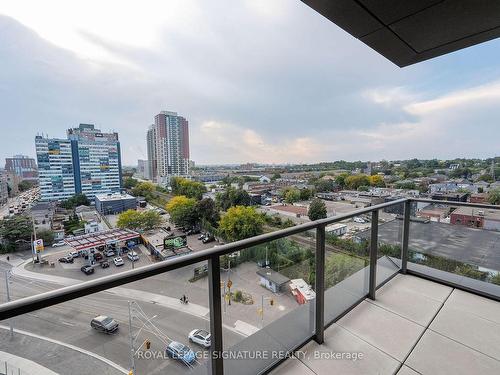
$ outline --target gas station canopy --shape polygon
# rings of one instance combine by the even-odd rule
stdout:
[[[141,236],[137,232],[127,229],[112,229],[107,231],[91,233],[83,235],[72,237],[65,239],[65,243],[72,247],[74,249],[78,251],[83,250],[94,248],[121,241],[126,241],[139,238]]]

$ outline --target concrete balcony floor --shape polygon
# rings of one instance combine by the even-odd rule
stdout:
[[[476,374],[500,374],[500,303],[417,277],[399,274],[376,292],[378,298],[374,301],[367,299],[330,327],[325,332],[325,341],[322,346],[312,341],[302,348],[294,358],[288,360],[272,372],[273,375],[290,374],[397,374],[401,375]],[[344,359],[331,359],[333,353],[344,353]],[[352,353],[362,353],[363,357],[357,360],[352,359]]]

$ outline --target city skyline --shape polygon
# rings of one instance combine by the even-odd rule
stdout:
[[[173,2],[141,9],[140,20],[148,20],[148,24],[131,34],[127,27],[137,16],[131,3],[123,2],[123,17],[112,31],[104,22],[114,9],[111,5],[102,7],[102,17],[89,23],[83,16],[96,7],[96,3],[76,4],[74,11],[60,4],[68,14],[66,23],[51,17],[34,2],[30,15],[14,3],[6,5],[0,17],[2,28],[0,55],[4,100],[0,105],[3,114],[1,159],[20,153],[35,156],[31,138],[40,131],[52,136],[78,121],[94,123],[104,131],[118,131],[121,136],[125,165],[135,165],[137,159],[147,159],[147,151],[143,136],[151,114],[162,108],[173,108],[190,119],[192,159],[198,164],[279,163],[315,162],[333,160],[368,160],[420,158],[493,157],[498,148],[496,141],[500,136],[496,120],[500,114],[497,104],[500,97],[499,41],[495,40],[401,70],[299,2],[245,2],[224,6],[229,17],[217,17],[217,5],[208,9],[195,0],[181,3]],[[31,50],[37,52],[37,62],[33,62]]]

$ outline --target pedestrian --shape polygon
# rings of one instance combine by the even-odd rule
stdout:
[[[11,256],[7,255],[7,262],[10,262],[10,257]]]

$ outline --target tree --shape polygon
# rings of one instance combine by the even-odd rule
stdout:
[[[293,188],[288,188],[284,190],[283,195],[284,199],[286,203],[292,204],[300,200],[301,198],[300,190],[292,187]]]
[[[172,191],[173,195],[183,195],[189,198],[194,198],[198,200],[202,199],[203,193],[205,193],[206,189],[205,185],[199,182],[189,180],[184,178],[178,177],[172,177],[170,184]]]
[[[123,180],[123,187],[126,189],[131,189],[135,187],[139,182],[138,180],[131,177],[125,177]]]
[[[383,176],[377,175],[372,175],[374,176],[369,176],[369,181],[371,186],[380,187],[385,187],[385,184]]]
[[[345,180],[346,185],[349,189],[356,190],[361,186],[368,186],[370,185],[370,181],[367,175],[363,174],[358,174],[360,175],[356,175],[348,176]]]
[[[313,194],[313,191],[307,188],[303,189],[300,189],[300,200],[306,201],[304,200],[309,200]]]
[[[18,188],[20,192],[22,192],[26,191],[30,189],[35,186],[35,182],[33,181],[24,180],[20,182],[19,181]]]
[[[220,216],[215,204],[214,200],[210,198],[205,198],[197,202],[196,209],[200,218],[205,225],[203,226],[207,226],[206,224],[213,228],[217,226],[220,219]]]
[[[126,228],[134,230],[137,230],[141,228],[142,224],[142,220],[141,213],[135,210],[130,209],[130,210],[123,212],[118,216],[117,225],[120,228]]]
[[[118,216],[117,225],[120,228],[126,228],[134,230],[149,230],[157,227],[161,224],[162,220],[160,215],[158,212],[150,210],[141,212],[132,209],[126,211],[122,213]]]
[[[90,205],[90,202],[84,193],[79,193],[61,202],[61,207],[68,209],[73,209],[76,207],[83,205],[88,206]]]
[[[225,191],[221,193],[217,193],[215,202],[217,207],[221,210],[225,211],[231,207],[239,205],[248,206],[252,204],[251,196],[245,190],[241,189],[236,189],[232,187],[228,187]]]
[[[32,222],[26,215],[17,216],[0,221],[0,237],[2,237],[5,243],[5,247],[7,251],[14,251],[18,248],[20,243],[30,243],[33,230]]]
[[[220,219],[218,231],[219,235],[227,241],[236,241],[262,234],[264,221],[262,217],[253,207],[236,206],[228,209],[225,215]]]
[[[271,181],[276,181],[276,180],[281,178],[281,174],[279,173],[274,173],[272,177],[271,176]]]
[[[346,179],[350,176],[346,173],[343,173],[335,177],[335,183],[341,187],[342,188],[346,187]]]
[[[140,217],[141,225],[141,229],[145,230],[149,230],[153,229],[157,227],[162,223],[162,219],[160,214],[155,211],[149,210],[147,211],[143,211],[141,214],[141,219]]]
[[[200,219],[196,208],[197,204],[196,199],[180,195],[174,197],[167,203],[166,208],[167,211],[170,215],[171,219],[175,224],[185,226],[193,226],[197,225]]]
[[[132,194],[135,196],[142,196],[149,200],[153,198],[153,193],[156,189],[154,184],[150,182],[146,181],[145,182],[141,182],[136,185],[132,190]]]
[[[492,189],[488,194],[488,202],[491,204],[496,205],[500,205],[500,189]]]
[[[329,179],[320,179],[314,182],[314,184],[316,191],[321,192],[330,192],[334,190],[335,188],[335,183],[333,180]],[[343,180],[342,183],[344,183]]]
[[[478,181],[493,182],[494,182],[494,181],[493,177],[489,174],[485,174],[481,175],[478,179]]]
[[[308,215],[309,219],[313,221],[327,217],[327,212],[325,203],[320,199],[316,198],[311,203],[308,210]]]

